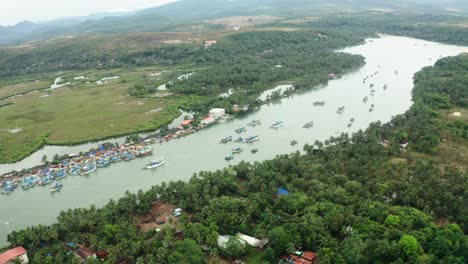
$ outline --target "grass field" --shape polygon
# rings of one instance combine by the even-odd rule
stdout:
[[[169,75],[178,73],[170,70],[166,72],[159,68],[140,68],[132,70],[124,69],[118,69],[111,71],[97,71],[69,72],[61,74],[65,81],[71,80],[75,76],[89,76],[87,80],[74,82],[70,85],[51,91],[44,90],[32,92],[11,101],[15,104],[0,109],[0,162],[12,162],[20,157],[22,158],[39,147],[44,143],[53,144],[70,144],[99,139],[141,131],[156,129],[170,122],[179,115],[179,106],[185,103],[188,98],[180,96],[169,96],[158,98],[138,99],[127,95],[127,88],[137,82],[142,82],[148,78],[164,80]],[[95,83],[104,76],[120,75],[119,79],[109,81],[101,86]],[[16,86],[26,90],[35,88],[34,83],[27,83]],[[56,76],[50,76],[50,84]],[[45,141],[41,137],[47,134]]]

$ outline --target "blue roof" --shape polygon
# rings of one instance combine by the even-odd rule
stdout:
[[[277,194],[281,196],[288,195],[289,195],[289,191],[283,188],[277,188]]]

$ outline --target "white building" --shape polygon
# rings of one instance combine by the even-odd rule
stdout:
[[[215,119],[220,118],[226,115],[226,113],[225,109],[221,108],[214,108],[209,111],[209,116],[215,118]]]
[[[266,239],[260,240],[254,237],[249,236],[241,233],[237,233],[236,236],[236,237],[253,247],[260,248],[262,248],[269,243],[268,239]]]
[[[205,48],[207,48],[215,44],[217,44],[217,41],[215,40],[209,40],[205,41]]]

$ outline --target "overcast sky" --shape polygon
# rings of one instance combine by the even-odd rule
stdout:
[[[83,16],[96,13],[109,12],[129,11],[142,8],[160,5],[175,1],[176,0],[0,0],[0,25],[12,25],[25,20],[36,22],[51,20],[59,18],[74,16]]]

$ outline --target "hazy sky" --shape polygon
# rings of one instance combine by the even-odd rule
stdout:
[[[55,19],[64,17],[89,15],[94,13],[128,11],[152,6],[156,6],[175,1],[176,0],[0,0],[0,25],[12,25],[25,20],[36,22]]]

